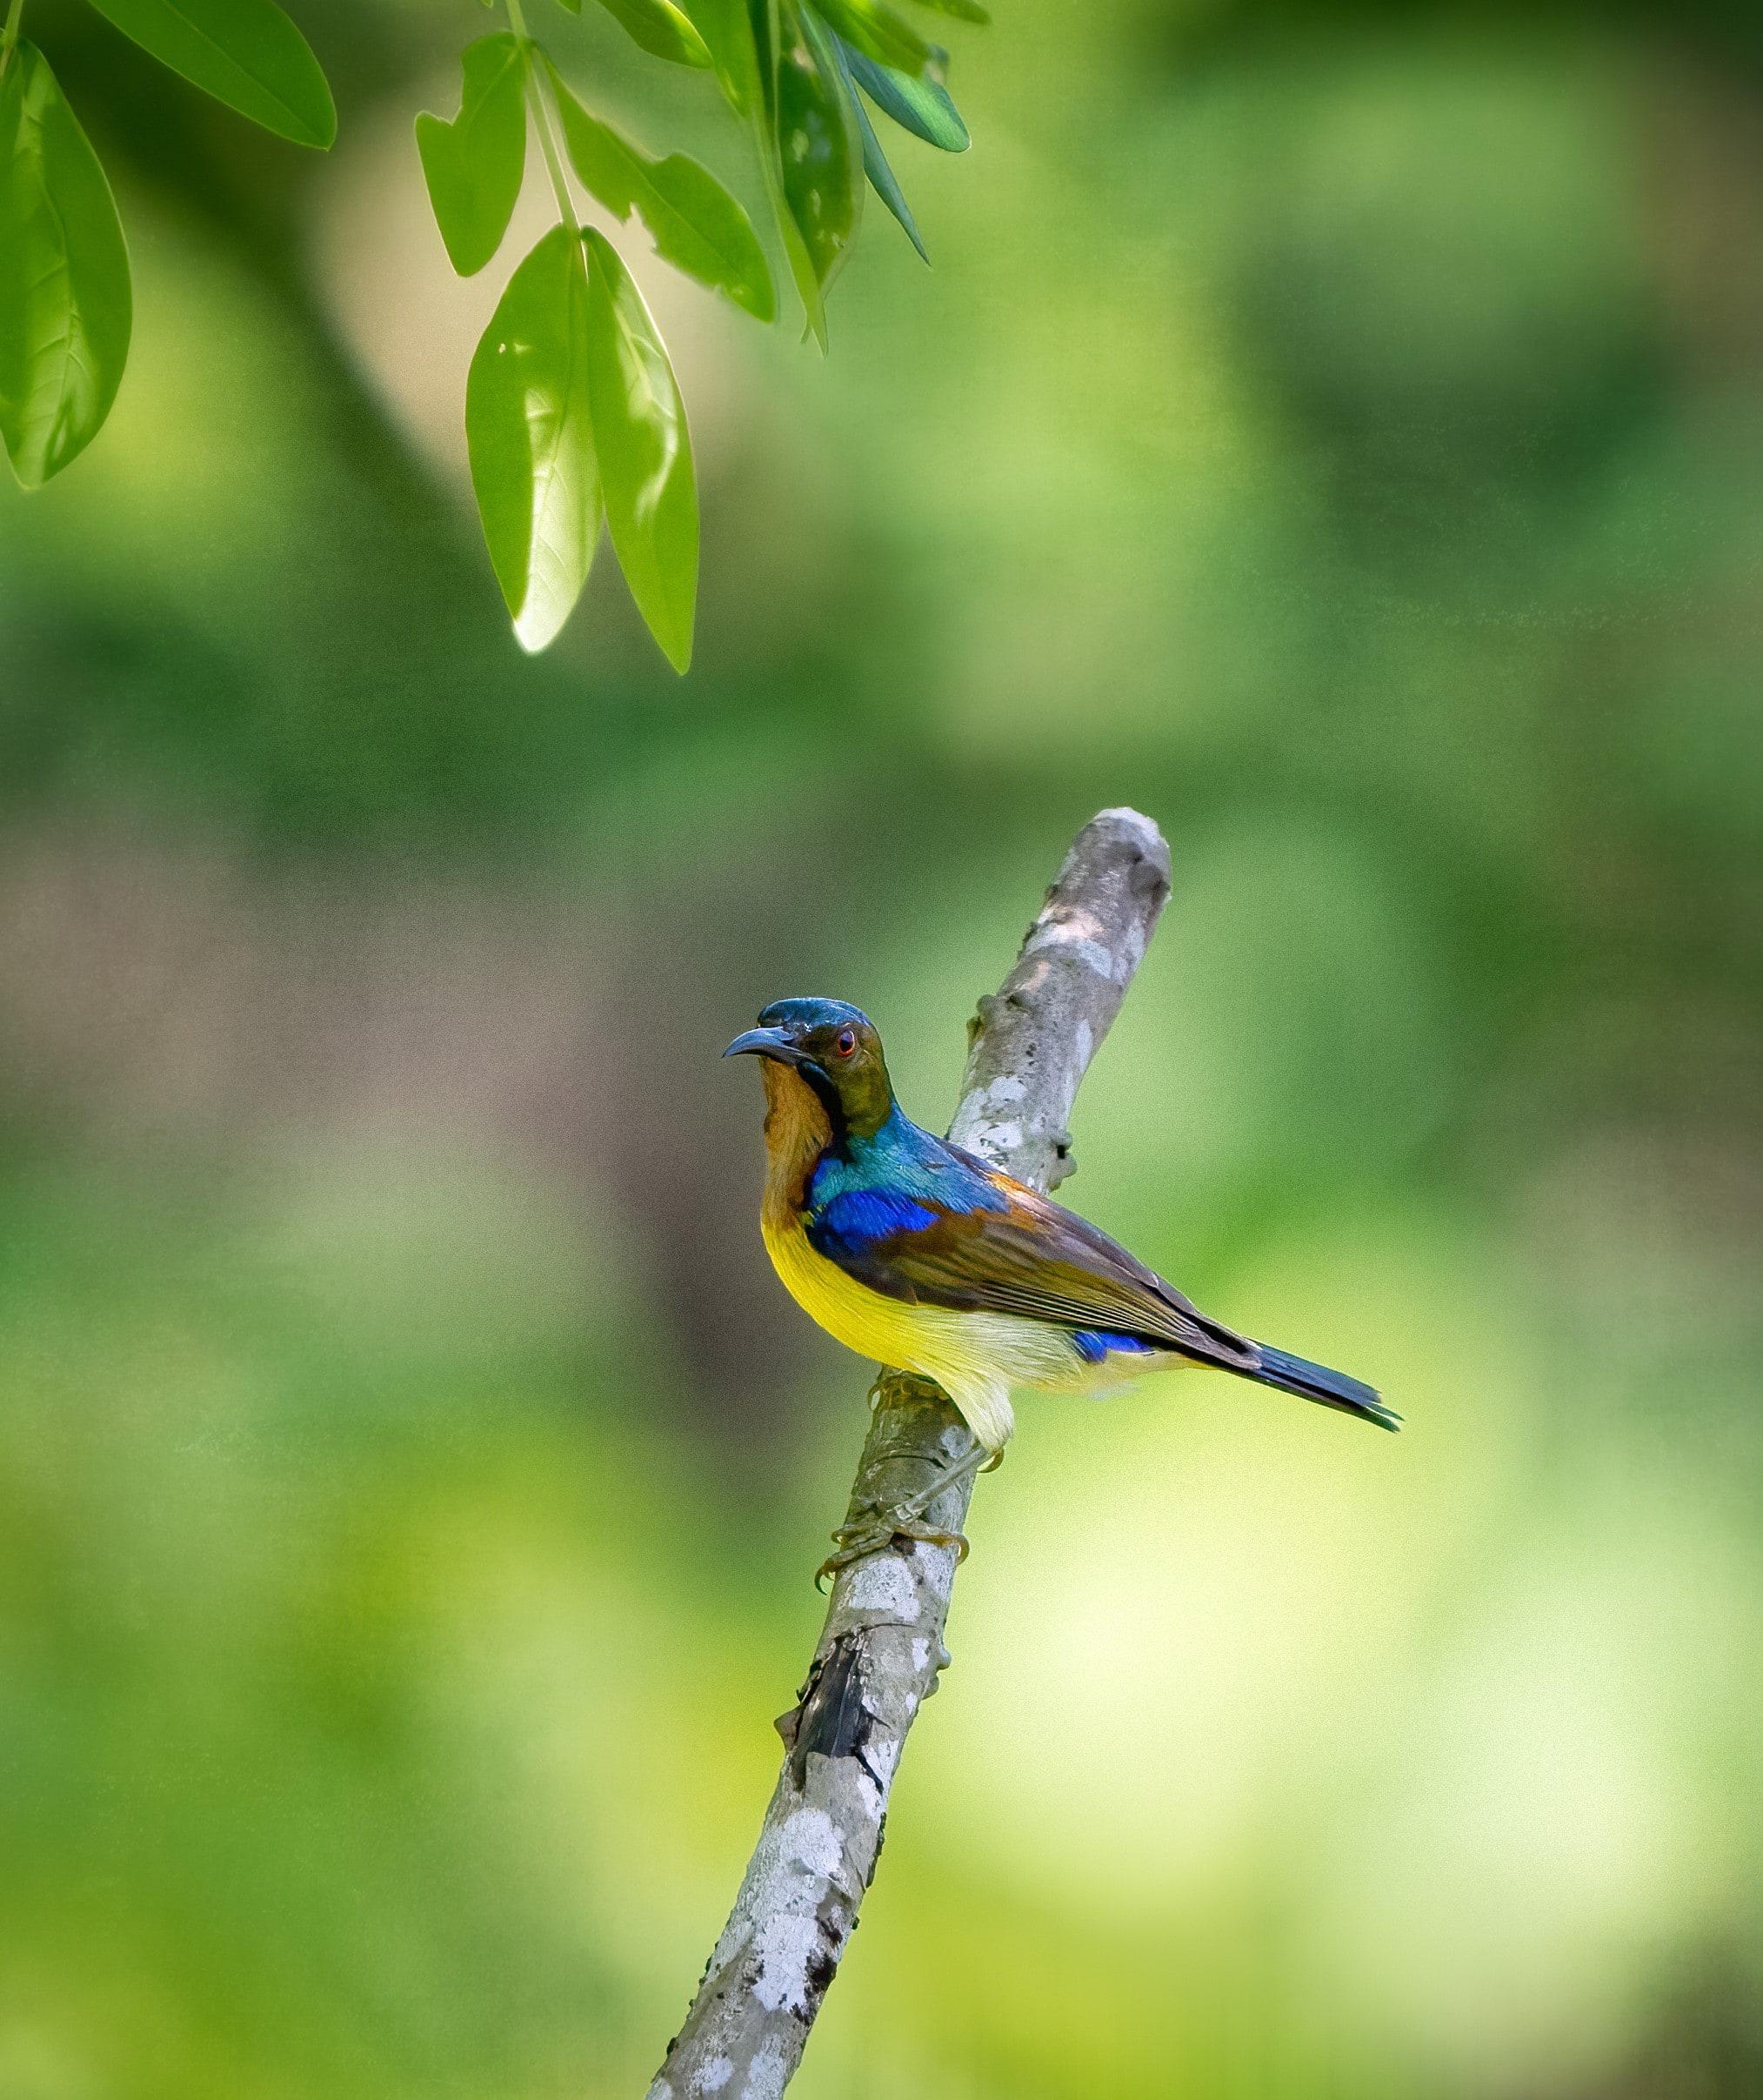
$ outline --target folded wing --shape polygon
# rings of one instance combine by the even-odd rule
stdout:
[[[838,1194],[807,1222],[814,1248],[856,1280],[894,1299],[959,1310],[1012,1314],[1081,1330],[1104,1329],[1226,1368],[1250,1371],[1259,1363],[1255,1345],[1203,1314],[1179,1292],[1086,1221],[950,1147],[955,1162],[985,1180],[997,1207],[953,1207],[920,1184],[905,1202],[865,1190]]]

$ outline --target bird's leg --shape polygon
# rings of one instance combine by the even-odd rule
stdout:
[[[969,1451],[941,1469],[918,1493],[898,1507],[892,1514],[913,1518],[921,1515],[944,1489],[980,1471],[992,1470],[1002,1461],[1002,1449],[993,1450],[976,1438]]]
[[[969,1544],[963,1534],[938,1529],[921,1521],[927,1508],[945,1490],[978,1471],[993,1469],[1001,1461],[1002,1450],[993,1451],[976,1438],[968,1451],[938,1471],[923,1488],[901,1502],[887,1506],[869,1499],[858,1507],[873,1521],[845,1525],[831,1535],[838,1551],[824,1562],[816,1576],[817,1586],[845,1566],[885,1548],[896,1536],[937,1545],[954,1550],[959,1561],[965,1558]]]

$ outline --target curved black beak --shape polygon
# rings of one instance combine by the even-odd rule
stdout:
[[[781,1027],[756,1027],[737,1036],[727,1047],[722,1055],[727,1057],[740,1054],[757,1054],[787,1065],[800,1066],[805,1060],[804,1055]]]

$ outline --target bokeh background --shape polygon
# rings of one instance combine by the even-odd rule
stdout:
[[[508,266],[456,283],[424,211],[411,119],[454,104],[467,1],[297,0],[343,112],[333,156],[284,149],[179,85],[70,0],[26,10],[112,172],[135,256],[137,347],[115,417],[89,456],[37,498],[0,491],[0,2087],[5,2100],[587,2100],[640,2091],[686,2002],[747,1854],[820,1608],[809,1584],[860,1441],[865,1374],[787,1305],[758,1243],[758,1088],[717,1051],[772,995],[837,993],[878,1016],[910,1109],[947,1114],[972,1000],[998,980],[1072,829],[1108,801],[1152,811],[1173,842],[1173,906],[1079,1107],[1077,1201],[1231,1321],[1378,1381],[1410,1420],[1399,1441],[1223,1381],[1038,1408],[977,1503],[944,1691],[913,1737],[877,1888],[796,2090],[811,2097],[1716,2100],[1763,2091],[1760,1216],[1763,1218],[1763,30],[1753,7],[1008,1],[990,32],[952,30],[972,155],[897,154],[938,267],[927,275],[880,211],[835,298],[830,363],[648,269],[695,419],[707,525],[698,665],[677,683],[604,565],[561,645],[531,662],[511,642],[468,500],[459,428],[466,358]],[[582,90],[755,194],[740,138],[707,86],[551,8],[544,26]]]

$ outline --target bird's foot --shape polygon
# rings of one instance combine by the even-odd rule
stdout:
[[[871,1497],[854,1504],[854,1520],[831,1535],[839,1551],[822,1563],[814,1578],[818,1588],[845,1566],[887,1548],[897,1538],[934,1544],[956,1552],[958,1566],[966,1556],[970,1545],[963,1534],[931,1526],[923,1521],[928,1508],[945,1489],[978,1471],[992,1471],[1001,1461],[1002,1451],[991,1451],[976,1439],[968,1453],[938,1472],[921,1490],[899,1503],[884,1504]],[[902,1450],[898,1455],[916,1455],[909,1450]]]
[[[908,1504],[886,1509],[871,1503],[865,1507],[873,1513],[870,1520],[840,1528],[831,1535],[838,1550],[823,1562],[814,1576],[817,1588],[822,1588],[845,1568],[888,1548],[897,1538],[934,1545],[955,1552],[958,1566],[967,1555],[970,1543],[963,1534],[940,1529],[923,1522]]]

